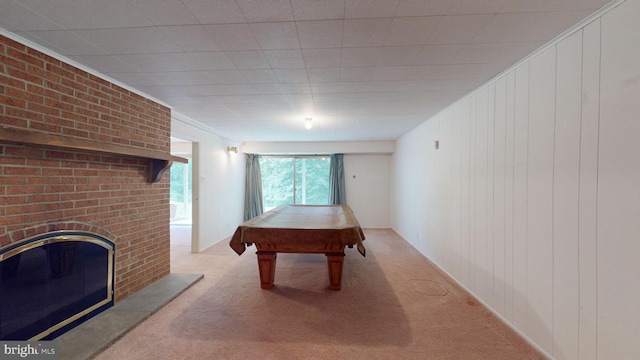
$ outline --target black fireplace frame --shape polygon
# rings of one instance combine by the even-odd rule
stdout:
[[[47,255],[49,266],[48,272],[50,277],[64,277],[68,272],[74,261],[75,253],[78,244],[93,244],[105,249],[107,256],[107,270],[106,283],[99,286],[105,286],[106,290],[99,293],[106,293],[104,298],[97,299],[92,305],[62,320],[43,329],[36,334],[31,334],[29,339],[4,339],[8,340],[27,340],[31,341],[52,339],[114,305],[114,285],[115,243],[95,233],[73,230],[57,230],[33,236],[0,248],[0,266],[3,266],[2,276],[11,271],[11,264],[7,260],[12,258],[14,263],[18,263],[21,255],[27,251],[46,246]]]

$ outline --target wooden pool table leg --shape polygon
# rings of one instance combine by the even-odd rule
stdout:
[[[257,254],[259,270],[261,286],[262,289],[270,289],[273,287],[275,272],[277,253],[273,252],[258,251]]]
[[[337,291],[341,290],[341,284],[343,269],[344,258],[345,254],[343,253],[326,253],[327,260],[329,273],[329,289]]]

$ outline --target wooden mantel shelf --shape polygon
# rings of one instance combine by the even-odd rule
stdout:
[[[188,163],[187,159],[175,156],[162,152],[110,143],[104,143],[91,140],[69,137],[61,135],[41,133],[23,129],[0,127],[0,141],[48,146],[73,150],[83,150],[113,155],[119,155],[150,159],[150,169],[148,181],[154,183],[160,180],[165,170],[169,168],[174,161],[184,163]]]

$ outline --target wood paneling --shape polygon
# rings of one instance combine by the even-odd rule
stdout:
[[[528,157],[529,99],[529,64],[525,63],[515,70],[514,143],[514,240],[513,248],[514,260],[513,288],[514,287],[513,323],[515,327],[524,332],[527,325],[527,308],[528,304],[526,295],[527,291],[527,217]]]
[[[487,292],[486,282],[487,276],[487,175],[487,122],[488,92],[487,88],[483,88],[477,93],[476,100],[476,140],[474,152],[475,162],[475,185],[474,192],[475,202],[474,231],[475,235],[474,244],[474,251],[475,255],[474,264],[475,266],[474,292],[478,293],[482,298],[486,298]]]
[[[600,81],[600,19],[583,28],[582,84],[582,111],[580,134],[579,233],[579,243],[578,247],[579,263],[579,359],[592,360],[597,358],[597,248],[597,199],[598,167],[598,144]]]
[[[556,109],[553,173],[553,334],[558,341],[553,342],[553,352],[555,359],[576,359],[578,355],[579,263],[577,250],[579,245],[578,234],[580,138],[582,68],[582,32],[578,31],[557,45]]]
[[[459,107],[461,107],[461,146],[460,169],[461,185],[460,190],[461,194],[460,199],[461,204],[460,223],[461,232],[460,237],[460,253],[461,259],[460,263],[462,276],[460,277],[460,281],[466,284],[470,284],[472,272],[470,259],[471,253],[471,235],[472,231],[471,222],[471,189],[472,187],[470,166],[472,157],[471,148],[472,140],[471,129],[472,131],[471,114],[471,101],[467,98],[462,101]]]
[[[488,93],[487,100],[487,147],[486,194],[486,244],[485,277],[486,295],[490,304],[492,304],[492,297],[494,281],[494,225],[493,221],[494,217],[494,149],[495,145],[494,141],[495,135],[495,83],[492,83],[487,86]]]
[[[505,199],[504,197],[505,207],[504,217],[505,225],[504,240],[505,244],[504,248],[505,264],[505,307],[503,315],[507,321],[513,322],[514,290],[514,182],[515,173],[514,160],[514,152],[515,144],[514,140],[515,118],[515,72],[509,72],[506,77],[506,98],[505,129]]]
[[[640,287],[635,286],[640,269],[640,220],[640,122],[637,118],[640,113],[640,24],[635,19],[640,11],[640,1],[615,3],[606,13],[479,89],[430,120],[423,137],[402,138],[396,160],[410,155],[401,149],[419,148],[437,128],[449,148],[439,154],[437,168],[430,165],[434,151],[427,155],[419,171],[436,171],[419,179],[429,208],[421,216],[443,213],[444,217],[435,217],[424,231],[441,239],[429,239],[438,246],[435,261],[478,298],[555,359],[625,359],[638,357],[640,346],[636,340],[640,335]],[[396,174],[396,179],[413,174],[406,172]],[[429,256],[431,251],[429,242],[425,254]]]
[[[556,50],[553,46],[530,61],[529,124],[528,172],[527,235],[527,297],[528,301],[526,334],[533,340],[545,349],[551,349],[552,345],[551,329],[553,296],[553,239],[552,234],[554,137],[555,117],[555,94]]]
[[[505,312],[505,282],[506,278],[505,269],[505,249],[505,208],[506,152],[506,95],[507,81],[505,76],[496,81],[495,88],[495,109],[493,163],[493,219],[491,226],[493,229],[492,255],[493,261],[493,277],[491,280],[493,284],[492,301],[492,307],[502,314]]]
[[[640,9],[640,1],[628,1],[602,17],[601,43],[600,104],[597,207],[597,269],[598,359],[624,359],[637,358],[640,351],[640,344],[637,340],[640,335],[640,288],[637,284],[637,277],[640,272],[638,257],[640,253],[640,122],[638,118],[640,110],[640,26],[637,20]]]

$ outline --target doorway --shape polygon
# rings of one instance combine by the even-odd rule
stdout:
[[[196,156],[197,143],[175,137],[171,137],[171,154],[188,159],[188,163],[173,163],[170,169],[170,231],[171,253],[187,253],[192,252],[192,249],[197,248],[197,238],[193,230],[196,226],[197,218],[195,208],[194,196],[195,192],[194,171]]]

